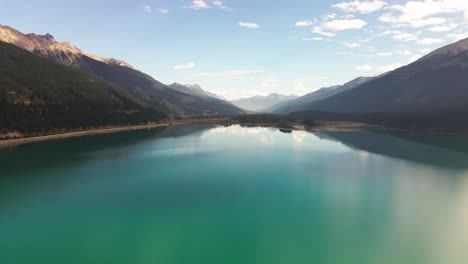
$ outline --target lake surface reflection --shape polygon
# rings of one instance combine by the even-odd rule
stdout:
[[[0,149],[0,263],[12,264],[31,263],[110,263],[114,264],[125,263],[227,263],[295,263],[464,264],[468,262],[468,138],[463,136],[435,135],[377,130],[308,133],[299,131],[283,133],[271,128],[230,126],[192,125],[61,140]]]

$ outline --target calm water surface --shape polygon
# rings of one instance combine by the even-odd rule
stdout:
[[[195,125],[71,139],[0,149],[0,263],[5,264],[40,263],[95,264],[173,264],[209,263],[224,264],[277,264],[327,263],[336,264],[468,264],[468,141],[467,137],[369,131],[308,133],[304,132],[282,133],[275,129]]]

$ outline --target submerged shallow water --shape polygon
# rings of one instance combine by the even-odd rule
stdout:
[[[193,125],[53,141],[0,149],[0,262],[6,264],[37,263],[94,263],[105,264],[182,263],[243,263],[274,264],[279,263],[440,264],[468,264],[468,139],[461,136],[431,135],[373,130],[364,131],[307,133],[303,132],[282,133],[275,129]]]

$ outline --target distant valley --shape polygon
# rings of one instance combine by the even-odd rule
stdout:
[[[294,95],[283,95],[274,93],[266,96],[259,96],[261,95],[230,101],[235,105],[239,107],[250,111],[257,112],[270,112],[269,108],[275,105],[290,101],[298,97]]]

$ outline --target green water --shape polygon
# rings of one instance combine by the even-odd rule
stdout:
[[[259,128],[223,127],[196,125],[53,141],[0,149],[0,264],[40,263],[55,264],[128,264],[164,263],[269,264],[335,263],[358,264],[468,264],[468,139],[462,136],[430,135],[369,131],[308,133],[304,132],[282,133],[275,129]]]

